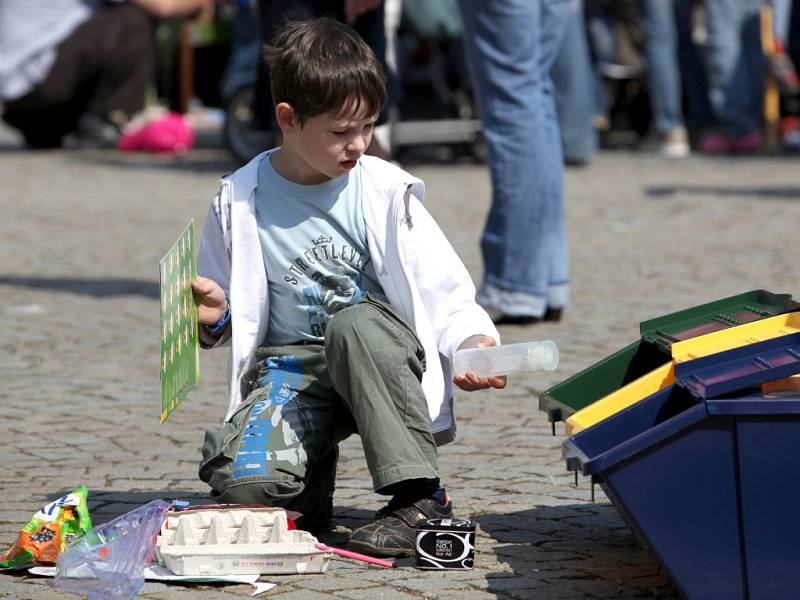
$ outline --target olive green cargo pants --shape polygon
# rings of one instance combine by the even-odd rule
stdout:
[[[438,479],[437,449],[431,432],[427,403],[420,383],[425,367],[424,351],[413,329],[386,304],[368,297],[336,314],[326,328],[325,345],[301,344],[258,348],[255,364],[245,376],[251,393],[230,421],[206,431],[199,477],[211,485],[213,497],[223,503],[260,503],[289,508],[311,516],[332,494],[338,443],[353,433],[359,433],[375,491],[409,479]]]

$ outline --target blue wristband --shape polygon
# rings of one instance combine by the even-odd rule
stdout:
[[[229,303],[223,314],[217,322],[213,325],[205,325],[208,329],[210,334],[214,337],[218,337],[222,333],[229,323],[231,318],[230,305]]]

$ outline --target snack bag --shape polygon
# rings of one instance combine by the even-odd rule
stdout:
[[[42,507],[22,529],[16,542],[0,558],[0,568],[12,568],[25,566],[35,562],[44,563],[55,563],[59,555],[71,541],[80,537],[92,528],[87,502],[88,490],[81,484],[73,492]]]

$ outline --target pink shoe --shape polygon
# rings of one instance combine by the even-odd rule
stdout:
[[[761,147],[763,140],[762,133],[756,130],[741,136],[733,137],[723,133],[716,132],[703,135],[700,140],[700,148],[702,152],[712,155],[735,154],[752,154],[757,152]]]
[[[703,153],[711,155],[718,155],[729,154],[732,150],[732,138],[722,133],[715,132],[702,135],[699,142],[700,149]]]
[[[122,151],[145,151],[161,153],[183,154],[193,146],[195,134],[193,129],[181,114],[171,112],[155,119],[136,129],[124,132],[120,137],[118,147]]]
[[[755,130],[734,139],[731,148],[732,152],[740,154],[754,154],[759,150],[763,142],[763,136],[760,131]]]

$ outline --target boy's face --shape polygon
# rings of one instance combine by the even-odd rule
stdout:
[[[312,184],[339,177],[351,170],[369,145],[372,138],[373,128],[377,115],[359,115],[345,112],[339,115],[327,113],[308,118],[301,125],[295,114],[291,127],[282,127],[284,138],[284,149],[292,154],[293,174],[299,183]]]

